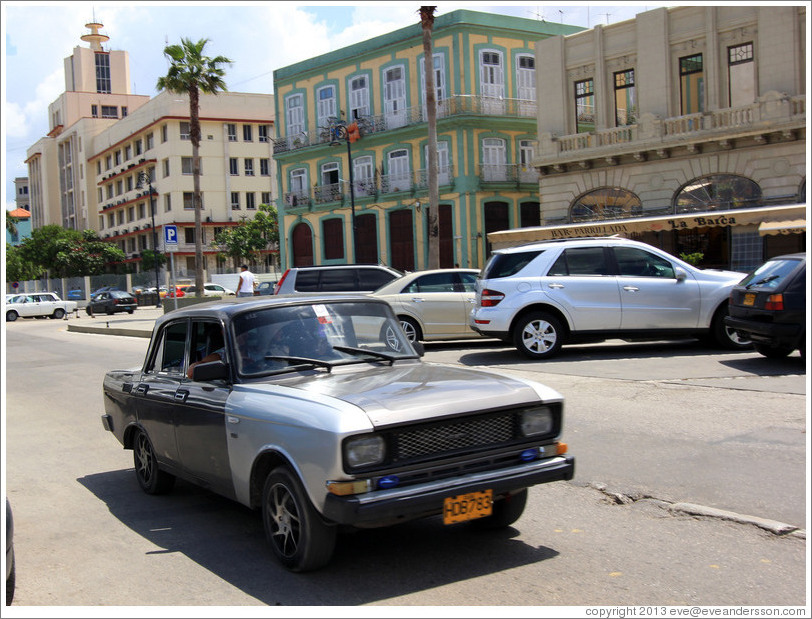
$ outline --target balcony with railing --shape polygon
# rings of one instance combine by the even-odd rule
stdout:
[[[750,105],[660,119],[652,114],[643,113],[639,116],[636,124],[562,136],[543,134],[539,136],[540,154],[533,163],[537,166],[557,166],[593,158],[622,156],[626,154],[641,158],[643,151],[650,150],[666,157],[669,148],[684,147],[694,151],[701,143],[716,143],[722,148],[730,148],[732,140],[745,138],[764,143],[770,133],[791,140],[794,132],[805,128],[805,95],[788,96],[777,93],[769,93]]]
[[[454,95],[437,103],[437,121],[447,118],[458,118],[462,116],[493,116],[535,119],[537,112],[537,106],[535,101],[517,99],[486,97],[475,95]],[[390,113],[364,116],[356,121],[360,127],[362,135],[370,135],[416,125],[427,121],[427,115],[424,106],[416,106]],[[274,154],[280,154],[308,147],[333,143],[338,140],[336,134],[327,126],[312,126],[303,131],[274,139]]]

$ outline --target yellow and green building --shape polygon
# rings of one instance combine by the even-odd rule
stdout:
[[[276,134],[273,147],[279,189],[280,259],[283,267],[313,264],[383,263],[402,270],[418,270],[428,266],[428,133],[422,29],[416,16],[414,25],[274,71]],[[530,165],[537,152],[537,98],[535,41],[581,31],[576,26],[462,10],[436,16],[432,34],[433,71],[436,93],[441,267],[481,267],[488,256],[487,233],[541,224],[537,171]],[[342,128],[354,124],[360,129],[361,138],[351,143]]]

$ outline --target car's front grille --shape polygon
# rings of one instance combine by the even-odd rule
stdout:
[[[509,412],[496,416],[461,420],[445,424],[411,428],[393,432],[391,436],[394,448],[394,456],[395,463],[445,454],[478,447],[502,445],[511,441],[516,435],[515,412]]]

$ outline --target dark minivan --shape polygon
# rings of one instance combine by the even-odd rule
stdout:
[[[769,358],[779,358],[787,356],[797,349],[805,359],[806,317],[806,253],[798,253],[772,257],[746,277],[732,289],[729,304],[729,316],[724,320],[727,325],[751,340],[759,353]]]

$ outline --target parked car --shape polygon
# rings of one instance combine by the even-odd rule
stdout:
[[[183,298],[186,294],[186,290],[192,286],[189,285],[177,285],[170,289],[166,289],[162,286],[162,290],[167,290],[161,294],[161,298]]]
[[[797,253],[774,257],[753,271],[731,290],[729,315],[725,320],[726,324],[737,331],[741,336],[751,339],[757,352],[769,358],[784,358],[797,349],[805,359],[806,323],[806,253]]]
[[[487,263],[477,284],[476,304],[469,319],[472,328],[482,334],[512,342],[520,352],[533,359],[551,358],[567,343],[602,341],[608,339],[655,339],[684,336],[706,337],[722,347],[736,349],[749,348],[750,342],[725,325],[730,290],[744,277],[744,273],[696,268],[649,244],[618,237],[603,237],[540,242],[496,251]]]
[[[101,423],[127,449],[133,449],[136,480],[148,495],[168,491],[178,476],[261,511],[268,542],[279,561],[294,572],[315,569],[330,561],[339,527],[378,527],[439,514],[447,525],[472,519],[485,527],[505,527],[516,521],[524,510],[528,486],[573,478],[574,460],[561,440],[563,399],[556,391],[532,381],[462,367],[423,363],[421,343],[409,344],[389,303],[362,294],[279,296],[226,299],[181,308],[158,317],[142,368],[107,371],[103,381],[105,411]]]
[[[274,294],[310,293],[319,292],[371,292],[379,288],[383,285],[403,275],[400,271],[383,265],[321,265],[323,266],[291,267],[285,271],[277,284]]]
[[[13,540],[14,535],[13,516],[11,507],[7,497],[6,500],[6,605],[12,605],[16,582],[16,569]]]
[[[264,282],[259,282],[255,291],[255,295],[261,296],[266,295],[270,295],[274,294],[274,290],[276,286],[277,282],[275,281],[262,281]]]
[[[478,269],[461,269],[457,268],[420,271],[406,274],[386,284],[371,294],[376,297],[384,299],[392,306],[410,342],[421,341],[481,338],[480,334],[470,328],[468,318],[475,301],[476,280],[479,273]]]
[[[40,293],[31,293],[16,295],[6,302],[6,322],[16,321],[18,317],[29,318],[35,317],[42,318],[47,317],[55,319],[62,319],[67,314],[76,310],[78,304],[74,301],[62,300],[55,292],[44,292]]]
[[[88,315],[99,314],[104,313],[110,315],[119,312],[125,312],[132,314],[138,306],[137,300],[134,296],[127,292],[119,290],[112,290],[99,293],[91,299],[86,307],[86,311]]]
[[[218,296],[222,297],[227,296],[236,296],[236,293],[232,290],[226,288],[218,284],[210,283],[204,283],[204,296]],[[195,285],[192,285],[184,287],[183,291],[185,295],[190,295],[195,296],[197,289]]]
[[[103,286],[93,291],[90,298],[92,299],[97,295],[103,292],[108,292],[114,290],[119,290],[118,286]]]

